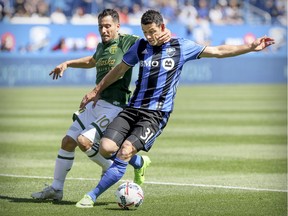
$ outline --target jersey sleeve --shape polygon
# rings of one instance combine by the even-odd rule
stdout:
[[[193,41],[185,39],[183,39],[182,44],[183,49],[183,53],[185,61],[193,60],[198,59],[201,53],[202,53],[206,46],[201,45],[196,43]]]
[[[135,44],[131,46],[129,50],[124,54],[123,59],[122,61],[129,66],[133,67],[134,66],[139,62],[138,54],[137,49],[138,51],[139,41],[141,40],[137,40]]]

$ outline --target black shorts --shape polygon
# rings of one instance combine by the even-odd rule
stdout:
[[[108,138],[114,141],[120,147],[125,140],[129,140],[138,151],[142,150],[149,151],[153,144],[157,136],[161,134],[168,121],[170,114],[166,112],[156,111],[127,107],[127,108],[120,112],[116,118],[112,121],[105,131],[103,137]]]

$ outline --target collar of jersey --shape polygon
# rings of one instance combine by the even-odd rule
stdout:
[[[118,38],[110,40],[109,42],[104,44],[103,42],[103,44],[105,47],[110,46],[113,44],[118,43],[119,42],[119,38],[120,36],[119,34]]]

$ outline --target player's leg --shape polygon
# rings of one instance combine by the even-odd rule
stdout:
[[[113,163],[110,167],[105,173],[102,177],[97,186],[92,190],[86,194],[84,196],[76,205],[76,207],[83,208],[89,208],[93,207],[94,203],[99,196],[112,185],[116,183],[125,173],[128,162],[120,159],[116,157]],[[119,147],[123,142],[125,138],[127,133],[129,132],[130,126],[129,122],[125,119],[121,117],[121,112],[120,115],[116,117],[106,130],[103,138],[101,139],[99,152],[106,158],[110,157],[118,151]],[[123,127],[121,129],[117,128],[118,124]],[[117,127],[116,131],[114,127]]]
[[[98,149],[99,145],[98,143],[102,136],[105,130],[108,125],[118,114],[122,109],[118,107],[101,100],[97,103],[95,108],[91,108],[91,112],[96,119],[88,126],[86,130],[84,130],[78,138],[78,143],[79,147],[89,158],[89,159],[93,161],[102,167],[102,175],[112,164],[112,160],[108,160],[98,153]],[[134,167],[134,182],[140,185],[145,181],[144,173],[146,169],[149,165],[151,161],[148,156],[134,155],[132,159],[128,163]],[[89,109],[89,107],[86,108]]]
[[[137,150],[132,145],[129,141],[124,141],[113,163],[110,167],[105,173],[102,177],[97,186],[92,190],[86,194],[84,196],[78,203],[77,201],[76,207],[83,208],[89,208],[93,207],[95,202],[96,202],[97,197],[98,197],[109,188],[116,183],[122,178],[126,171],[127,165],[128,167],[128,162],[131,158],[131,157],[137,153]],[[106,138],[102,139],[101,144],[109,145],[109,149],[111,146],[115,147],[114,151],[119,148],[118,147],[116,148],[116,143]],[[100,150],[102,154],[108,156],[106,151],[104,152]]]
[[[63,197],[63,192],[64,184],[66,177],[68,173],[71,169],[73,164],[74,159],[75,149],[77,145],[76,141],[71,137],[67,135],[62,139],[62,141],[61,148],[59,149],[57,157],[55,163],[54,172],[54,176],[53,181],[51,186],[49,186],[45,187],[42,191],[34,193],[31,196],[36,199],[45,200],[50,199],[48,200],[52,200],[61,201]]]
[[[166,125],[169,118],[169,113],[154,112],[150,113],[151,112],[144,112],[143,118],[141,122],[137,123],[135,129],[131,132],[131,136],[128,138],[136,147],[138,151],[142,150],[149,151],[153,144],[157,136],[159,136]],[[147,169],[151,162],[150,158],[145,155],[140,156],[135,154],[129,162],[134,168],[134,182],[141,186],[145,180],[145,174]],[[157,121],[151,121],[151,119],[155,119]],[[141,139],[141,142],[137,141]]]
[[[75,148],[77,147],[77,143],[75,140],[75,136],[76,136],[73,132],[73,135],[68,132],[71,135],[66,135],[62,140],[62,144],[57,156],[55,164],[54,174],[54,178],[52,183],[52,187],[57,190],[62,190],[63,192],[64,184],[65,180],[68,173],[71,169],[73,165],[75,153]]]
[[[105,191],[121,179],[125,173],[128,163],[131,159],[138,151],[143,150],[148,151],[151,147],[156,138],[161,132],[163,122],[168,122],[166,121],[162,121],[162,113],[151,113],[143,118],[138,122],[133,109],[130,111],[122,111],[107,128],[104,137],[101,141],[100,152],[104,157],[108,157],[116,151],[116,145],[120,148],[114,161],[114,162],[101,179],[97,186],[83,197],[76,205],[76,207],[83,208],[92,208],[97,198]],[[127,137],[132,127],[133,129],[131,134]],[[138,111],[136,110],[136,115],[138,115]],[[123,143],[126,136],[127,138]]]
[[[82,144],[78,146],[80,147],[81,146],[81,150],[87,155],[90,160],[98,164],[102,169],[102,175],[105,173],[108,168],[112,165],[113,161],[109,159],[104,158],[99,152],[99,145],[98,143],[94,143],[89,139],[83,135],[79,135],[78,138],[78,143],[80,143]],[[91,133],[91,130],[90,131]]]
[[[108,160],[98,153],[99,149],[99,142],[102,136],[108,125],[109,125],[122,109],[119,107],[102,100],[99,100],[94,108],[88,108],[91,109],[91,122],[84,131],[81,132],[81,135],[78,136],[78,145],[81,150],[88,156],[88,158],[102,167],[102,174],[112,165],[112,160]]]
[[[76,141],[81,131],[85,130],[87,112],[83,109],[79,115],[78,111],[77,118],[73,118],[74,121],[68,130],[66,135],[62,140],[61,147],[58,152],[58,154],[55,163],[54,172],[54,176],[53,181],[51,186],[45,187],[42,191],[31,194],[32,197],[36,199],[45,200],[49,199],[50,200],[55,200],[60,201],[63,197],[63,192],[64,184],[66,177],[68,173],[71,169],[73,165],[75,153],[75,148],[78,146]],[[77,116],[74,113],[73,117]]]

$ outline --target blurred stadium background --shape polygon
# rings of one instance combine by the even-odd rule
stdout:
[[[53,206],[50,202],[37,203],[29,195],[42,187],[46,183],[51,182],[55,160],[61,139],[71,122],[71,114],[76,110],[83,95],[95,85],[95,70],[69,69],[63,78],[54,81],[47,75],[57,65],[65,60],[93,54],[100,39],[97,26],[97,14],[104,8],[116,8],[121,16],[121,32],[143,36],[139,24],[142,13],[148,8],[157,8],[163,13],[168,27],[175,36],[188,38],[202,44],[237,44],[248,43],[255,38],[265,35],[275,38],[276,44],[259,53],[252,53],[228,59],[203,59],[187,63],[183,70],[179,89],[175,104],[175,110],[167,127],[149,154],[153,162],[145,186],[145,202],[136,215],[161,215],[238,216],[255,215],[260,216],[287,215],[287,4],[287,0],[108,0],[0,0],[0,37],[1,41],[0,62],[0,204],[0,216],[31,215],[129,215],[126,211],[119,211],[112,194],[116,186],[102,196],[98,205],[89,212],[74,208],[75,204],[83,194],[95,186],[95,180],[99,178],[101,170],[90,164],[86,156],[79,151],[65,187],[65,201]],[[125,179],[133,177],[133,170],[129,169]],[[137,77],[137,66],[133,79]]]
[[[95,78],[95,69],[89,70],[82,74],[83,70],[75,70],[69,75],[58,81],[52,81],[48,75],[49,71],[64,60],[93,54],[100,39],[97,27],[97,14],[104,8],[115,8],[119,11],[122,25],[120,30],[124,33],[129,33],[143,36],[139,25],[141,16],[147,8],[158,8],[165,17],[165,21],[174,36],[189,38],[199,43],[212,45],[227,44],[237,44],[248,43],[256,37],[267,35],[276,39],[275,45],[261,53],[252,53],[244,56],[222,60],[210,59],[205,59],[191,63],[193,67],[188,63],[184,69],[181,84],[240,83],[286,83],[287,79],[287,1],[281,0],[175,0],[168,1],[162,0],[104,0],[0,0],[0,36],[1,40],[0,65],[0,86],[77,85],[93,85]]]

